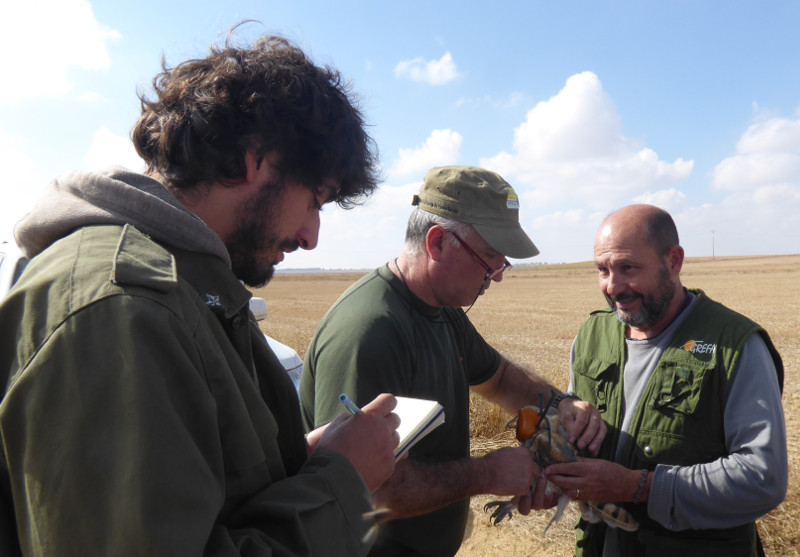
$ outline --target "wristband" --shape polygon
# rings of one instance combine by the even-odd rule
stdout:
[[[638,486],[633,498],[633,504],[637,504],[641,501],[649,472],[646,468],[641,471],[641,475]]]
[[[575,393],[569,392],[565,392],[555,397],[552,404],[552,407],[557,410],[560,403],[562,401],[566,398],[571,398],[577,400],[581,400]]]

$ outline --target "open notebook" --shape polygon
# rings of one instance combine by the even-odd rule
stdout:
[[[438,402],[429,400],[397,396],[397,407],[393,410],[402,420],[397,430],[400,436],[400,442],[395,451],[395,459],[397,460],[409,449],[431,431],[445,421],[444,409]]]

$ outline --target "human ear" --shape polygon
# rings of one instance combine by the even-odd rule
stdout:
[[[264,161],[263,156],[256,155],[256,151],[248,149],[245,153],[245,169],[246,173],[245,178],[247,182],[252,182],[256,179],[262,168]]]
[[[682,266],[684,259],[684,249],[678,245],[671,247],[667,255],[668,262],[673,275],[677,276],[681,273]]]
[[[446,232],[440,225],[433,225],[428,231],[426,237],[426,248],[430,258],[435,261],[439,261],[441,259],[442,255],[444,240]]]

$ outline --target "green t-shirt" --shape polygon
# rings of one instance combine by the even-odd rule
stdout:
[[[411,449],[409,457],[417,461],[440,462],[469,457],[469,386],[485,382],[497,371],[501,356],[480,335],[460,308],[434,308],[421,301],[385,265],[362,278],[349,288],[330,309],[319,324],[307,351],[300,386],[303,420],[307,430],[323,425],[344,411],[337,395],[347,393],[360,405],[366,404],[379,394],[384,393],[436,400],[444,407],[446,421]],[[380,536],[370,555],[406,555],[410,552],[438,557],[455,554],[461,544],[468,514],[468,500],[422,517],[393,521],[382,526]]]

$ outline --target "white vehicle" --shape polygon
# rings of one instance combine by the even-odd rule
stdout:
[[[1,241],[0,246],[0,300],[4,298],[10,288],[17,280],[26,266],[28,261],[21,253],[14,242]]]
[[[303,361],[295,350],[288,346],[266,335],[264,335],[270,347],[276,355],[294,383],[295,387],[299,393],[299,386],[300,376],[302,371]],[[266,301],[262,298],[253,296],[250,300],[250,309],[258,321],[266,319],[268,313]]]
[[[28,260],[13,242],[1,241],[0,246],[0,300],[4,297],[23,272]],[[284,344],[266,335],[267,342],[280,361],[292,380],[297,390],[299,383],[303,362],[296,351]],[[250,308],[259,322],[267,317],[267,304],[263,298],[253,297],[250,301]]]

